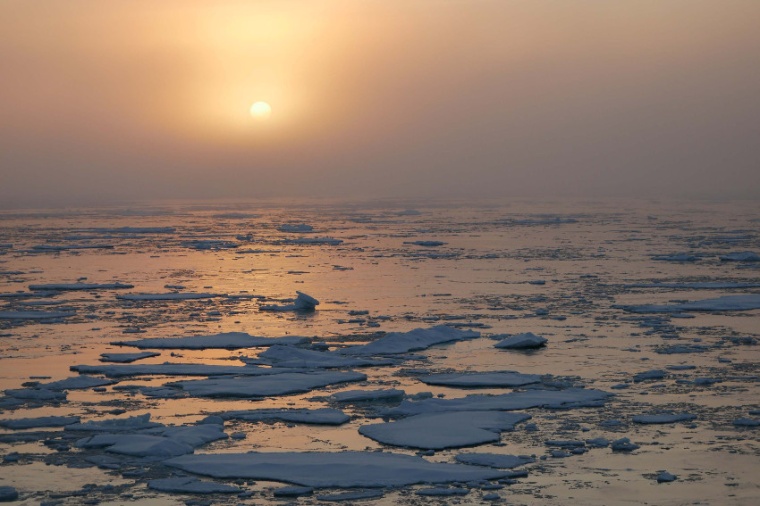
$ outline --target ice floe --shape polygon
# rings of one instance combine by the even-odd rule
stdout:
[[[244,491],[237,487],[229,485],[205,481],[190,477],[172,477],[152,480],[148,481],[148,488],[159,491],[166,492],[181,493],[204,494],[227,493],[233,493],[238,494]]]
[[[253,377],[229,377],[211,378],[204,380],[191,380],[172,383],[168,385],[181,389],[192,396],[205,397],[226,397],[255,398],[276,395],[284,395],[305,392],[325,386],[349,382],[363,381],[367,379],[366,375],[354,372],[293,372],[273,375]]]
[[[263,421],[264,422],[276,421],[294,423],[312,424],[321,425],[341,425],[350,420],[350,417],[341,411],[336,409],[326,408],[318,409],[269,409],[230,411],[219,414],[225,420],[230,420],[234,419],[255,422]]]
[[[23,429],[28,429],[44,427],[61,427],[72,424],[79,423],[80,419],[78,416],[48,416],[44,417],[11,419],[0,420],[0,426],[10,429],[16,430]]]
[[[110,380],[88,376],[76,376],[48,383],[39,384],[37,388],[44,388],[50,390],[58,390],[85,389],[110,385],[116,382]]]
[[[129,363],[151,357],[160,356],[160,353],[156,352],[139,352],[135,353],[101,353],[99,360],[103,362],[122,363]]]
[[[254,336],[241,332],[228,332],[219,334],[161,338],[149,338],[132,341],[117,341],[110,344],[135,347],[143,349],[239,349],[257,347],[265,347],[277,344],[289,345],[302,344],[308,342],[309,338],[294,336],[286,336],[278,338],[270,338]]]
[[[530,332],[513,335],[505,338],[494,345],[496,348],[505,349],[533,349],[542,347],[546,345],[547,339],[541,336],[536,335]],[[492,337],[497,338],[503,337],[498,335]]]
[[[707,299],[683,303],[660,305],[615,306],[630,312],[639,313],[673,313],[693,311],[743,311],[747,310],[760,309],[760,294],[742,294],[740,295],[729,295],[711,299]]]
[[[472,339],[479,337],[480,333],[473,331],[461,330],[448,326],[441,325],[426,329],[420,328],[404,333],[390,333],[368,344],[353,346],[342,349],[340,353],[351,355],[379,355],[407,353],[413,351],[423,350],[437,344]]]
[[[39,320],[58,319],[71,317],[75,315],[75,312],[63,311],[0,311],[0,320]]]
[[[403,390],[395,389],[382,389],[380,390],[354,390],[339,392],[332,395],[331,397],[334,401],[344,403],[370,402],[381,401],[393,401],[400,400],[404,397],[405,393]]]
[[[633,416],[631,420],[635,423],[644,424],[666,424],[679,422],[691,421],[697,419],[696,415],[685,413],[657,413],[659,414],[639,415]]]
[[[134,285],[116,282],[117,283],[79,283],[63,284],[59,283],[51,284],[37,284],[29,285],[29,289],[35,291],[75,291],[96,290],[119,289],[129,289],[134,288]]]
[[[163,427],[158,423],[150,421],[150,412],[145,414],[124,418],[120,418],[97,420],[67,425],[66,430],[75,431],[104,432],[126,432],[144,429]]]
[[[192,300],[209,299],[223,297],[223,295],[212,293],[171,292],[169,293],[149,293],[121,294],[116,296],[116,299],[132,301],[171,301]]]
[[[336,246],[342,244],[343,240],[331,237],[324,236],[326,237],[303,237],[287,239],[281,241],[285,244],[300,245],[331,245]]]
[[[314,311],[317,305],[319,305],[319,301],[313,297],[300,291],[296,291],[297,296],[295,300],[292,304],[282,305],[266,305],[260,306],[259,310],[266,311],[299,311],[303,312]]]
[[[278,227],[278,231],[286,233],[309,233],[314,231],[313,226],[306,224],[302,223],[300,224],[283,224]]]
[[[351,501],[356,501],[366,499],[382,498],[384,494],[381,490],[373,490],[360,490],[331,494],[317,495],[316,499],[320,501],[334,502]]]
[[[359,428],[360,434],[382,443],[396,446],[436,450],[477,445],[500,441],[500,432],[513,429],[516,424],[531,418],[528,414],[496,411],[459,411],[455,412],[430,413],[413,416],[392,422],[364,425]]]
[[[179,376],[258,376],[278,374],[293,371],[285,369],[262,368],[250,365],[240,366],[232,366],[188,363],[164,363],[160,364],[123,364],[111,365],[107,364],[89,365],[78,365],[70,366],[70,370],[85,374],[100,374],[113,378],[148,375]]]
[[[473,465],[509,469],[534,462],[535,458],[528,456],[521,456],[490,453],[461,453],[456,456],[457,462]]]
[[[749,262],[760,262],[760,254],[748,251],[743,252],[735,252],[726,254],[719,257],[721,261]]]
[[[533,374],[523,374],[511,371],[503,371],[501,372],[481,372],[438,374],[427,375],[418,377],[421,382],[431,385],[440,385],[444,386],[473,388],[480,387],[516,387],[540,382],[542,376]]]
[[[165,461],[167,465],[197,474],[219,478],[239,478],[277,481],[318,488],[328,488],[332,487],[347,488],[363,487],[368,488],[396,487],[421,483],[444,483],[464,481],[496,479],[505,476],[505,472],[491,469],[458,464],[432,463],[420,457],[383,452],[294,452],[227,454],[204,454],[186,455]]]
[[[563,408],[589,406],[599,406],[613,394],[593,389],[570,388],[565,390],[532,390],[521,392],[515,392],[499,395],[469,395],[465,397],[452,399],[431,398],[419,400],[405,400],[397,407],[386,410],[385,414],[392,416],[407,416],[431,412],[454,411],[471,411],[496,410],[507,411],[539,407],[558,408]]]
[[[263,352],[255,359],[242,359],[247,363],[270,365],[274,367],[293,368],[330,368],[393,365],[395,361],[387,359],[373,359],[354,357],[348,357],[339,353],[326,351],[318,351],[290,346],[274,345]]]

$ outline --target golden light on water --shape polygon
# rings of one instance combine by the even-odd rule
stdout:
[[[251,105],[250,110],[250,114],[253,118],[263,120],[267,119],[271,116],[272,110],[271,106],[267,102],[261,101],[257,101]]]

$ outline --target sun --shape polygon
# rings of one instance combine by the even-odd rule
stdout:
[[[261,101],[257,101],[251,105],[250,110],[251,116],[255,119],[267,119],[271,116],[272,110],[271,106],[267,102]]]

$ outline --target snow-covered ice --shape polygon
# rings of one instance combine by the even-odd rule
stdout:
[[[427,349],[433,345],[476,338],[480,336],[479,332],[458,329],[448,326],[440,325],[426,329],[420,328],[404,333],[390,333],[368,344],[348,347],[341,350],[343,354],[364,356],[379,355],[389,355],[405,353]]]
[[[507,336],[494,345],[496,348],[505,349],[533,349],[545,346],[548,340],[541,336],[536,335],[530,332]],[[502,336],[494,336],[496,339]]]
[[[465,387],[469,388],[482,387],[516,387],[541,382],[541,376],[533,374],[523,374],[511,371],[505,371],[501,372],[479,372],[461,373],[435,374],[417,377],[424,383],[431,385],[439,385],[455,387]]]

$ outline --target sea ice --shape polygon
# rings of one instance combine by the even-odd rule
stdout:
[[[138,301],[164,301],[189,300],[208,299],[221,297],[224,295],[211,293],[196,293],[184,292],[180,293],[174,292],[168,293],[147,293],[129,294],[117,295],[116,298],[121,300]]]
[[[4,319],[9,320],[34,320],[57,319],[74,316],[75,313],[67,311],[20,311],[0,311],[0,320]]]
[[[39,388],[44,388],[50,390],[61,390],[84,389],[109,385],[115,383],[115,381],[100,378],[96,378],[89,376],[74,376],[66,379],[38,385]]]
[[[456,456],[457,462],[474,465],[509,469],[530,463],[536,460],[532,457],[500,454],[488,453],[461,453]]]
[[[738,418],[732,422],[734,426],[741,427],[756,427],[760,426],[760,419]]]
[[[523,374],[511,371],[503,371],[501,372],[475,372],[467,373],[435,374],[417,377],[422,382],[431,385],[438,385],[454,387],[516,387],[540,382],[542,376],[533,374]]]
[[[240,493],[244,491],[240,488],[224,484],[205,481],[190,477],[173,477],[169,478],[157,479],[148,481],[148,488],[164,492],[203,494],[224,493]]]
[[[613,452],[631,452],[639,448],[639,446],[631,442],[629,438],[621,438],[616,440],[611,443],[611,448]]]
[[[158,338],[150,338],[133,341],[117,341],[110,344],[136,347],[142,349],[238,349],[256,347],[265,347],[277,344],[289,345],[302,344],[309,341],[308,337],[288,336],[277,338],[269,338],[254,336],[241,332],[228,332],[219,334],[178,337]]]
[[[233,411],[226,412],[219,414],[223,419],[228,420],[234,419],[257,422],[260,421],[277,421],[293,423],[315,424],[322,425],[340,425],[349,421],[350,417],[338,409],[324,408],[320,409],[265,409],[255,410]]]
[[[287,369],[262,368],[249,365],[241,366],[214,365],[186,363],[164,363],[160,364],[127,364],[111,365],[107,364],[91,365],[78,365],[70,366],[70,370],[85,374],[100,374],[113,378],[148,375],[181,376],[227,376],[231,375],[252,376],[272,375],[292,371]]]
[[[390,416],[409,416],[423,413],[449,411],[476,411],[489,410],[507,411],[539,407],[560,408],[592,406],[597,406],[613,394],[593,389],[570,388],[565,390],[534,390],[497,395],[469,395],[463,398],[451,399],[430,398],[417,401],[404,400],[398,407],[389,409],[384,413]]]
[[[293,304],[281,305],[268,305],[260,306],[259,310],[266,311],[298,311],[303,312],[314,311],[317,305],[319,305],[319,301],[313,297],[300,291],[296,291],[297,297]]]
[[[94,290],[117,289],[129,289],[134,288],[134,285],[116,282],[117,283],[105,283],[101,284],[91,283],[55,284],[34,284],[29,286],[29,289],[35,291],[79,291]]]
[[[158,423],[150,421],[150,413],[126,418],[116,419],[95,420],[82,423],[77,423],[66,426],[65,430],[76,431],[103,432],[123,432],[162,427],[162,425]]]
[[[415,245],[425,247],[436,247],[445,245],[446,243],[441,241],[427,240],[419,240],[417,241],[407,241],[403,243],[406,244]]]
[[[461,488],[453,488],[436,487],[432,488],[429,488],[417,490],[414,494],[421,496],[446,497],[457,496],[461,496],[469,494],[469,489]]]
[[[366,487],[371,488],[397,487],[421,483],[442,483],[477,480],[497,479],[505,476],[505,472],[490,469],[457,464],[431,463],[420,457],[384,452],[347,452],[293,452],[226,454],[204,454],[186,455],[168,460],[165,464],[193,473],[219,478],[236,478],[278,481],[319,488],[337,487],[342,488]]]
[[[634,423],[645,424],[666,424],[684,421],[691,421],[697,418],[696,415],[685,413],[658,413],[660,414],[640,415],[632,416],[632,420]]]
[[[13,430],[37,428],[42,427],[61,427],[79,422],[80,418],[77,416],[47,416],[44,417],[13,419],[0,420],[0,426]]]
[[[207,397],[230,397],[251,398],[299,393],[330,385],[348,382],[363,381],[367,379],[366,375],[354,372],[293,372],[266,376],[252,377],[229,377],[212,378],[204,380],[191,380],[172,383],[168,385],[181,388],[192,396]]]
[[[338,402],[349,403],[356,402],[379,401],[390,401],[401,400],[405,394],[404,390],[392,389],[384,389],[380,390],[354,390],[339,392],[332,395],[332,399]]]
[[[760,294],[743,294],[739,295],[729,295],[715,298],[676,304],[658,305],[614,306],[630,312],[639,313],[677,313],[687,311],[743,311],[747,310],[760,309]]]
[[[735,252],[726,254],[719,257],[721,261],[751,262],[760,262],[760,255],[756,253],[748,251],[743,252]]]
[[[640,382],[650,380],[658,380],[663,379],[667,374],[665,370],[655,369],[635,374],[633,377],[633,382]]]
[[[381,498],[385,494],[380,490],[359,490],[333,494],[317,495],[316,498],[319,501],[337,502],[346,501],[356,501],[366,499]]]
[[[368,344],[348,347],[339,351],[344,354],[365,356],[370,355],[400,354],[414,351],[423,350],[437,344],[476,338],[481,334],[474,331],[465,331],[444,325],[440,325],[426,329],[420,328],[404,333],[390,333]]]
[[[289,346],[274,345],[262,353],[254,360],[242,359],[247,363],[267,364],[274,367],[293,368],[329,368],[374,366],[391,365],[396,362],[386,359],[385,360],[347,357],[339,353],[325,351],[325,352]]]
[[[160,353],[156,352],[140,352],[136,353],[101,353],[99,360],[103,362],[122,363],[129,363],[151,357],[160,356]]]
[[[503,339],[494,345],[496,348],[507,349],[535,349],[546,345],[547,339],[541,336],[536,335],[530,332],[510,336]],[[494,336],[493,337],[499,338],[503,336]]]
[[[656,479],[658,483],[663,483],[675,481],[678,477],[666,471],[662,471],[657,475]]]
[[[500,432],[513,429],[516,424],[531,418],[529,414],[517,413],[508,413],[497,411],[458,411],[456,412],[430,413],[413,416],[392,422],[368,425],[364,425],[359,428],[359,433],[381,443],[397,446],[436,450],[476,445],[500,440]]]
[[[278,231],[286,233],[309,233],[314,231],[314,229],[311,225],[300,223],[302,224],[283,224],[278,227]]]
[[[326,237],[304,237],[298,238],[286,239],[282,241],[284,244],[301,245],[329,245],[336,246],[341,244],[343,240],[335,238],[324,236]]]

